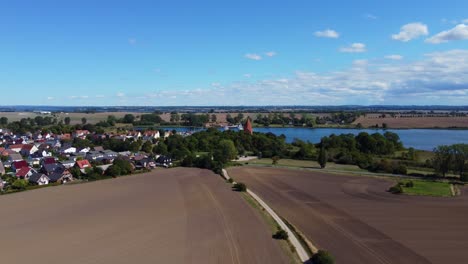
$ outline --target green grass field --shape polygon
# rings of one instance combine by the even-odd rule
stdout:
[[[275,166],[282,167],[308,168],[319,168],[320,166],[316,161],[304,160],[284,159],[280,159]],[[367,171],[359,168],[359,167],[355,165],[335,164],[337,163],[328,162],[324,170],[338,170],[346,172],[346,171],[351,172],[367,172]],[[250,165],[272,165],[272,159],[266,158],[261,159],[257,159],[248,161],[240,162],[237,163],[245,164],[247,163]]]
[[[449,197],[452,196],[451,184],[444,182],[427,181],[419,180],[412,180],[414,187],[408,187],[402,186],[403,190],[403,193],[411,195],[435,196]],[[407,181],[403,181],[405,184],[410,181],[405,180]]]

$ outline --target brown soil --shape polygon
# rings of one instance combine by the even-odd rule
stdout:
[[[330,251],[336,257],[337,263],[370,263],[468,263],[466,251],[468,244],[468,229],[466,225],[468,218],[468,195],[451,198],[423,197],[390,194],[385,190],[394,183],[388,180],[376,178],[351,176],[342,176],[318,172],[272,168],[236,167],[229,170],[230,175],[237,181],[245,182],[247,186],[263,198],[281,215],[297,227],[318,247]]]
[[[387,124],[387,128],[452,128],[456,127],[461,128],[468,128],[468,117],[407,117],[395,118],[389,117],[381,118],[370,116],[366,117],[360,117],[352,124],[356,125],[360,123],[364,127],[368,127],[378,125],[382,127],[383,123]]]
[[[177,168],[166,170],[156,170],[151,173],[84,184],[55,187],[8,195],[0,197],[0,241],[1,263],[81,263],[273,263],[287,263],[288,260],[278,243],[271,238],[271,232],[258,212],[253,209],[218,176],[207,170]]]

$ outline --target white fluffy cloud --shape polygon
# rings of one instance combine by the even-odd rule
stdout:
[[[438,44],[447,42],[455,40],[463,40],[468,39],[468,26],[464,24],[460,24],[449,30],[445,31],[443,31],[427,39],[426,38],[426,42],[434,44]]]
[[[245,54],[244,57],[248,59],[254,60],[258,60],[257,61],[262,59],[262,57],[260,55],[251,53],[247,53],[249,54]]]
[[[339,33],[334,30],[328,29],[325,30],[321,31],[317,31],[313,34],[317,37],[330,38],[337,38],[339,37]]]
[[[444,52],[439,52],[426,54],[422,60],[403,63],[402,61],[396,62],[392,60],[356,60],[348,69],[325,73],[320,73],[299,71],[290,76],[263,79],[256,81],[246,80],[204,89],[186,90],[165,90],[143,96],[144,100],[135,100],[135,103],[146,105],[156,104],[161,105],[286,105],[329,105],[352,104],[441,104],[465,104],[468,99],[468,50],[453,50]]]
[[[416,23],[410,23],[402,26],[399,33],[398,34],[394,34],[390,37],[395,40],[406,42],[429,34],[428,28],[427,25],[418,22]]]
[[[391,54],[393,55],[389,55],[385,56],[386,59],[393,60],[402,60],[403,58],[403,56],[395,54]]]
[[[468,99],[468,49],[429,53],[425,54],[423,58],[415,61],[405,60],[398,61],[377,59],[365,60],[356,60],[346,69],[336,71],[321,73],[306,71],[298,71],[292,74],[259,79],[238,77],[242,80],[224,84],[214,83],[202,88],[181,90],[168,88],[151,92],[127,95],[124,101],[115,96],[108,96],[109,100],[104,101],[106,105],[254,105],[313,105],[374,104],[430,104],[465,105]],[[79,101],[87,96],[74,96]],[[89,103],[91,97],[85,101]]]
[[[361,53],[366,51],[366,45],[362,43],[354,43],[349,46],[340,48],[340,52],[351,53]]]
[[[266,52],[265,55],[269,57],[272,57],[277,55],[278,54],[274,51],[269,51],[271,52]]]

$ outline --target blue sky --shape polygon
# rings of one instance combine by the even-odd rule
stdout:
[[[422,4],[415,1],[320,1],[90,1],[24,1],[0,1],[0,79],[1,105],[274,105],[410,104],[466,104],[468,96],[468,1],[426,1]]]

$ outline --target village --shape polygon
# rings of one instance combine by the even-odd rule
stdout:
[[[76,130],[72,133],[57,134],[40,132],[32,133],[28,132],[23,135],[17,134],[5,129],[0,129],[0,194],[24,190],[28,186],[40,186],[52,184],[60,185],[79,180],[87,179],[86,175],[91,174],[102,176],[116,176],[115,172],[111,172],[113,164],[117,160],[121,161],[131,167],[131,172],[146,171],[159,167],[172,167],[172,161],[168,156],[140,151],[133,151],[129,150],[118,152],[100,146],[82,147],[75,143],[86,138],[103,139],[115,139],[113,140],[157,144],[161,140],[170,136],[173,132],[167,130],[161,138],[160,131],[129,131],[116,134],[112,133],[97,134],[86,130]]]

